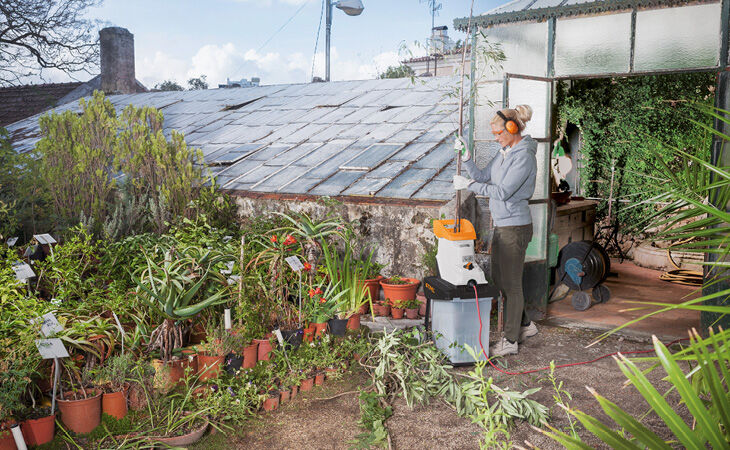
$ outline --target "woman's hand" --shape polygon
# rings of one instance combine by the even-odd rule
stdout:
[[[457,134],[454,141],[454,151],[458,154],[459,152],[462,156],[462,161],[467,161],[471,158],[471,153],[468,148],[464,139]]]
[[[460,190],[467,189],[470,184],[474,181],[460,175],[455,175],[453,179],[453,183],[455,191],[456,190]]]

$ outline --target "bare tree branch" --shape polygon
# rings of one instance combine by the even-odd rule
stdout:
[[[83,17],[88,9],[101,3],[104,0],[0,0],[0,86],[21,84],[23,79],[34,75],[42,78],[43,69],[57,69],[70,75],[79,72],[93,73],[98,67],[99,54],[98,37],[98,23]]]

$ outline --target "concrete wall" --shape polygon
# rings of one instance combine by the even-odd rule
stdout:
[[[422,262],[423,255],[435,242],[430,220],[439,218],[439,204],[429,205],[416,204],[340,203],[328,206],[323,202],[314,200],[255,198],[238,196],[236,200],[241,217],[255,217],[269,214],[274,211],[284,212],[288,210],[298,212],[304,212],[314,218],[322,218],[330,211],[336,212],[349,221],[354,222],[359,234],[364,241],[360,244],[369,245],[376,249],[376,261],[386,266],[381,273],[386,276],[398,274],[421,279],[424,273]]]

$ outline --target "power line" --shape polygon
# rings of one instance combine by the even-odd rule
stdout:
[[[272,34],[256,51],[256,53],[260,52],[270,41],[290,23],[304,8],[307,4],[306,2],[301,5],[299,9],[297,9],[293,15],[289,17],[290,18]],[[245,62],[241,63],[233,73],[237,72],[244,66]]]
[[[271,40],[291,22],[303,9],[307,4],[305,1],[300,7],[285,23],[268,38],[265,43],[261,45],[257,51],[258,52],[262,50]]]
[[[322,7],[319,20],[319,23],[316,35],[312,63],[311,75],[309,80],[305,80],[305,82],[309,82],[313,80],[313,76],[315,65],[317,48],[318,46],[318,42],[321,29],[322,19],[324,14],[325,2],[331,0],[322,0]]]

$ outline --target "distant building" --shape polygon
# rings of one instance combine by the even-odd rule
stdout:
[[[4,126],[47,110],[58,105],[63,105],[92,94],[94,90],[102,90],[108,94],[126,94],[146,92],[147,90],[135,77],[134,54],[134,41],[133,34],[126,29],[118,27],[103,28],[99,33],[100,39],[101,73],[86,82],[57,83],[15,86],[0,89],[0,126]]]
[[[411,68],[417,76],[452,76],[458,74],[462,59],[462,48],[457,46],[448,36],[448,26],[440,26],[432,28],[432,34],[429,40],[429,55],[401,61],[401,63]],[[467,65],[470,60],[470,49],[468,46],[466,58]]]
[[[226,84],[219,84],[218,87],[221,88],[239,88],[258,87],[260,84],[260,77],[252,77],[250,81],[244,78],[238,81],[231,81],[228,77]]]

